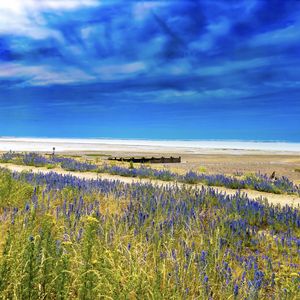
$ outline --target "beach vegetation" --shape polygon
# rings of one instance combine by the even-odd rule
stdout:
[[[60,156],[53,156],[49,158],[36,153],[13,153],[9,152],[2,155],[0,161],[5,162],[17,163],[31,166],[53,168],[58,166],[65,170],[70,171],[106,173],[119,176],[145,178],[167,181],[175,181],[190,184],[196,184],[200,183],[210,186],[220,186],[235,189],[251,189],[259,191],[280,194],[300,194],[300,189],[298,185],[294,183],[286,177],[281,177],[274,180],[270,178],[265,174],[257,173],[255,174],[251,173],[238,176],[233,176],[222,174],[206,174],[190,170],[183,174],[177,173],[165,168],[161,169],[156,169],[143,165],[136,166],[133,162],[124,165],[111,161],[100,165],[87,161],[80,161],[72,158]]]
[[[250,199],[239,191],[230,197],[211,188],[180,187],[173,185],[163,187],[142,183],[126,184],[119,181],[97,180],[85,180],[69,175],[62,175],[52,172],[47,174],[26,172],[14,173],[0,169],[1,201],[0,229],[2,236],[0,247],[0,294],[3,299],[188,299],[297,299],[299,295],[300,273],[300,213],[297,208],[276,206]]]
[[[201,173],[206,173],[207,171],[206,167],[202,166],[200,166],[199,168],[198,166],[198,171]]]

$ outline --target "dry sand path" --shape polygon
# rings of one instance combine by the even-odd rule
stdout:
[[[31,171],[34,173],[38,173],[40,172],[46,174],[46,173],[55,172],[59,174],[77,176],[75,177],[86,179],[99,179],[114,180],[118,180],[125,183],[132,183],[136,182],[143,183],[150,183],[165,186],[175,184],[174,182],[169,182],[158,180],[150,179],[142,178],[144,179],[130,177],[126,177],[115,175],[106,174],[104,173],[98,174],[91,172],[72,172],[57,168],[53,169],[48,169],[40,167],[25,166],[21,165],[16,165],[4,163],[0,163],[0,167],[6,168],[12,171],[20,172],[25,171]],[[246,193],[249,197],[253,199],[261,198],[266,198],[268,202],[274,204],[278,204],[282,206],[288,205],[296,207],[300,205],[300,197],[296,195],[291,195],[277,194],[269,193],[246,189],[240,190]],[[231,195],[235,194],[237,190],[223,187],[210,187],[216,189],[221,192],[225,192],[226,194]],[[201,187],[206,185],[200,184],[194,184],[190,186],[197,187]],[[187,185],[189,184],[175,183],[180,186]]]

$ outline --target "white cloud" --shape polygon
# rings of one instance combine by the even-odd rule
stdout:
[[[251,40],[249,41],[249,45],[254,47],[261,46],[276,45],[276,44],[281,46],[284,45],[289,45],[290,43],[299,42],[300,34],[300,24],[294,24],[283,28],[263,33],[256,36]]]
[[[66,83],[87,82],[91,81],[96,78],[75,67],[66,67],[59,70],[51,67],[42,65],[32,66],[26,66],[18,64],[9,63],[5,63],[0,65],[0,79],[11,78],[20,78],[26,80],[32,85],[40,85],[61,84]]]
[[[93,6],[101,4],[96,0],[27,0],[0,0],[0,34],[12,34],[28,36],[35,39],[42,39],[48,37],[53,37],[57,39],[61,39],[61,34],[53,29],[47,28],[47,24],[40,12],[52,10],[56,11],[71,10],[83,6]]]
[[[181,91],[173,89],[168,89],[157,91],[151,91],[135,92],[134,97],[140,101],[148,103],[201,103],[209,101],[221,101],[228,98],[233,101],[241,98],[242,97],[247,97],[252,95],[252,91],[239,89],[230,88],[204,89],[200,90],[193,90],[195,89]],[[130,96],[133,95],[125,92],[124,95],[126,99],[130,99],[132,101]]]
[[[247,60],[229,61],[225,62],[222,64],[213,65],[206,67],[199,68],[196,73],[199,75],[206,76],[218,75],[239,71],[253,69],[263,67],[270,65],[273,65],[276,60],[277,57],[270,57],[266,58],[256,58]]]
[[[0,5],[0,10],[5,10],[15,14],[23,14],[24,10],[28,10],[28,9],[32,10],[51,9],[55,10],[68,9],[73,9],[82,6],[96,6],[100,4],[100,2],[96,0],[10,0],[1,0]]]
[[[15,77],[21,77],[25,75],[28,70],[31,74],[32,72],[36,72],[40,69],[39,68],[30,66],[25,66],[17,64],[11,63],[2,63],[0,66],[0,78],[3,78],[8,77],[6,78]]]
[[[121,77],[128,75],[135,74],[142,71],[146,69],[145,63],[141,62],[137,61],[137,62],[128,63],[124,64],[119,64],[103,65],[93,70],[98,73],[102,79],[111,80],[118,79]]]

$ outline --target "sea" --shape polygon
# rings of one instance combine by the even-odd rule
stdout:
[[[300,143],[285,142],[279,141],[251,141],[229,140],[157,140],[135,139],[117,139],[99,138],[95,139],[61,138],[40,138],[26,137],[22,138],[18,137],[0,137],[0,151],[53,151],[53,147],[57,152],[72,151],[139,151],[144,152],[149,151],[162,151],[196,153],[200,154],[212,150],[217,150],[220,152],[223,150],[231,150],[237,153],[244,150],[251,151],[284,152],[295,152],[300,153]]]

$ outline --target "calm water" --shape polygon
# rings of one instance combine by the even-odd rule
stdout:
[[[16,151],[50,151],[54,146],[57,151],[85,151],[89,150],[93,151],[118,150],[157,150],[157,151],[165,149],[174,150],[179,149],[184,151],[196,153],[206,149],[227,150],[250,150],[273,151],[287,151],[300,152],[300,143],[276,142],[235,141],[227,141],[183,140],[150,140],[118,139],[73,139],[51,138],[0,138],[0,151],[7,151],[11,150]]]

